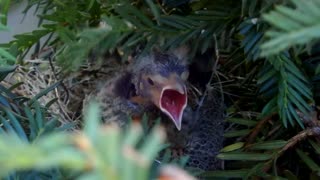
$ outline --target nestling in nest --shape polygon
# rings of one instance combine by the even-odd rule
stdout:
[[[136,60],[125,69],[116,73],[100,87],[89,95],[84,102],[84,107],[90,99],[94,99],[99,102],[102,108],[102,118],[105,123],[115,123],[123,127],[128,121],[130,117],[134,119],[140,119],[144,113],[147,113],[155,118],[160,115],[168,135],[168,140],[172,145],[172,147],[180,149],[180,155],[186,155],[190,156],[188,166],[199,168],[205,170],[221,168],[221,162],[215,158],[222,146],[223,138],[223,106],[217,93],[210,91],[206,93],[206,97],[202,103],[195,106],[188,105],[188,101],[187,80],[189,74],[187,62],[181,55],[177,55],[172,52],[166,53],[154,52],[141,58]]]

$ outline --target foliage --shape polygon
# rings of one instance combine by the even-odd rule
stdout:
[[[73,122],[61,124],[58,117],[48,111],[49,107],[56,101],[51,101],[42,107],[37,100],[59,86],[61,83],[56,83],[41,92],[32,98],[23,97],[12,92],[20,85],[17,84],[9,88],[0,85],[1,92],[0,97],[0,163],[2,164],[0,172],[0,177],[7,179],[34,179],[38,178],[45,179],[59,179],[64,178],[81,179],[85,178],[96,179],[104,179],[108,178],[117,179],[147,179],[159,175],[160,166],[158,162],[154,161],[160,150],[164,147],[163,142],[165,135],[162,129],[158,128],[154,128],[151,133],[145,135],[141,127],[137,125],[130,126],[127,130],[121,130],[115,127],[109,126],[103,127],[100,123],[98,104],[93,103],[86,114],[84,129],[82,133],[78,132],[66,132],[74,126]],[[15,68],[4,71],[0,71],[0,77],[4,77],[16,69]],[[166,163],[168,159],[161,162]]]
[[[288,123],[294,126],[294,119],[298,122],[301,127],[304,127],[300,119],[297,114],[296,109],[300,110],[306,114],[312,110],[309,105],[305,99],[312,101],[312,95],[311,91],[309,87],[309,81],[305,77],[288,57],[284,55],[278,55],[280,56],[272,57],[268,58],[268,62],[265,66],[267,70],[261,74],[258,80],[258,83],[261,84],[260,92],[267,92],[269,97],[273,97],[265,106],[262,113],[265,115],[271,114],[277,110],[279,113],[280,118],[283,122],[284,126],[287,127]],[[279,88],[275,90],[274,88]]]
[[[10,2],[9,0],[2,0],[0,3],[0,15],[3,15],[3,14],[6,15],[7,13],[9,8]],[[6,18],[4,18],[1,16],[0,17],[0,24],[6,24]],[[0,26],[1,27],[0,30],[3,28]]]
[[[0,66],[7,65],[10,63],[11,64],[13,64],[15,61],[15,57],[8,52],[7,53],[6,49],[0,47]],[[8,28],[0,22],[0,31],[7,30],[8,30]],[[0,21],[2,19],[6,19],[4,15],[0,14]]]
[[[59,168],[58,172],[65,170],[71,171],[73,176],[68,176],[78,179],[148,179],[151,175],[156,176],[150,172],[156,173],[156,171],[150,171],[153,161],[161,147],[161,143],[164,138],[163,132],[157,128],[150,134],[143,144],[137,145],[142,136],[142,129],[136,125],[132,127],[124,133],[114,127],[101,127],[99,121],[97,104],[92,104],[89,108],[87,115],[83,132],[79,133],[53,132],[44,136],[36,138],[31,145],[25,138],[17,138],[18,133],[10,132],[0,135],[0,152],[2,155],[0,159],[2,166],[0,174],[3,178],[8,174],[18,170],[25,170],[36,169],[41,172],[51,169]],[[56,173],[52,178],[64,177]]]
[[[303,2],[298,0],[291,0],[296,8],[296,9],[290,8],[292,7],[280,6],[276,7],[274,11],[264,15],[263,18],[268,22],[275,28],[266,32],[266,36],[270,39],[264,43],[261,47],[262,51],[261,55],[267,55],[276,54],[284,50],[294,46],[310,44],[315,40],[319,40],[320,36],[320,25],[318,19],[320,16],[320,2],[316,0],[312,1]]]
[[[214,51],[213,69],[223,87],[228,108],[228,117],[226,121],[230,125],[225,135],[228,139],[225,147],[219,157],[227,162],[225,171],[207,172],[202,175],[206,177],[248,178],[253,176],[285,178],[317,177],[320,161],[318,157],[319,151],[319,125],[317,117],[312,115],[318,111],[320,59],[319,32],[320,0],[305,1],[293,0],[260,0],[225,1],[219,0],[187,1],[116,0],[108,1],[99,0],[79,1],[29,0],[25,12],[35,5],[40,18],[38,30],[17,36],[15,40],[3,46],[6,51],[0,48],[0,56],[9,62],[14,59],[9,53],[18,57],[18,64],[24,64],[23,58],[33,45],[35,49],[34,56],[47,47],[54,48],[54,59],[62,68],[65,75],[71,71],[78,71],[87,59],[103,59],[105,54],[118,53],[124,61],[132,57],[145,54],[154,48],[168,50],[186,44],[192,47],[189,55],[191,61],[201,55]],[[18,126],[10,129],[22,131]],[[8,68],[4,72],[15,70]],[[35,103],[30,109],[36,109]],[[73,150],[80,150],[72,146]]]
[[[319,162],[317,157],[319,153],[319,144],[317,141],[319,134],[319,124],[314,113],[302,118],[308,127],[296,134],[293,130],[283,128],[280,122],[276,122],[276,115],[269,116],[259,121],[255,118],[250,120],[244,117],[240,118],[228,118],[227,121],[235,123],[235,125],[239,126],[239,129],[227,133],[226,136],[231,137],[237,137],[241,138],[238,142],[229,145],[223,148],[218,156],[222,159],[227,160],[233,160],[228,165],[227,170],[223,171],[208,172],[203,175],[206,177],[234,177],[247,179],[250,177],[277,178],[298,179],[303,176],[316,177],[319,172]],[[249,130],[245,138],[242,138],[239,131]],[[297,173],[294,168],[295,164],[299,164],[298,167],[301,172]],[[311,119],[303,119],[304,118],[313,118]],[[298,114],[301,116],[302,112]],[[308,139],[308,141],[303,142]]]

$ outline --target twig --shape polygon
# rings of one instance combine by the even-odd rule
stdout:
[[[307,115],[299,111],[297,111],[298,116],[299,116],[301,121],[305,124],[310,127],[320,127],[320,122],[317,117],[317,113],[316,111],[312,111],[311,113]]]
[[[266,117],[260,121],[259,122],[255,127],[250,134],[246,143],[245,147],[248,147],[255,139],[260,131],[266,123],[267,122],[271,119],[272,119],[275,114],[275,113],[272,114]]]
[[[278,155],[279,156],[280,156],[287,150],[292,147],[299,142],[310,136],[320,136],[320,127],[312,127],[314,128],[309,128],[300,132],[289,140],[287,144],[277,153]]]
[[[307,115],[299,111],[297,111],[298,116],[299,116],[301,121],[309,127],[311,128],[316,127],[320,127],[320,121],[318,119],[318,115],[317,111],[313,111],[308,114]],[[316,139],[319,143],[320,141],[320,137],[318,136],[316,136]]]
[[[305,130],[302,131],[293,137],[289,139],[287,143],[281,150],[277,152],[277,154],[273,156],[273,158],[266,162],[263,171],[266,172],[271,168],[271,165],[273,161],[274,161],[281,156],[290,148],[294,146],[301,141],[307,138],[307,137],[314,136],[319,137],[320,135],[320,127],[312,127],[314,128],[309,128]]]
[[[279,130],[281,127],[282,129],[282,125],[277,125],[276,127],[269,131],[271,132],[268,132],[267,137],[269,137]]]
[[[188,87],[192,87],[190,88],[197,94],[201,96],[202,94],[202,92],[201,91],[197,89],[198,88],[193,85],[194,84],[188,83]]]
[[[308,137],[313,136],[317,138],[317,140],[320,136],[320,124],[317,118],[317,114],[315,111],[311,112],[309,116],[302,113],[303,112],[297,111],[297,113],[302,121],[303,122],[308,126],[310,127],[300,132],[299,133],[288,140],[286,145],[279,151],[277,153],[273,158],[265,163],[265,168],[263,169],[266,173],[271,167],[271,165],[273,161],[274,161],[281,156],[290,148],[291,148],[297,144]]]

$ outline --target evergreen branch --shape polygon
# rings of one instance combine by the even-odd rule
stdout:
[[[267,59],[270,64],[267,67],[268,71],[260,75],[258,82],[263,90],[263,94],[270,92],[274,87],[278,87],[276,91],[272,91],[273,93],[269,95],[274,97],[265,106],[263,110],[264,115],[270,114],[277,111],[285,127],[287,127],[289,122],[292,125],[294,125],[294,121],[298,123],[301,127],[305,127],[304,126],[297,114],[297,110],[307,114],[311,109],[308,102],[313,100],[312,95],[310,88],[310,83],[301,72],[289,58],[284,55],[279,56],[271,57]],[[276,76],[277,78],[274,82],[273,78]],[[268,68],[270,65],[274,68]]]
[[[320,24],[319,20],[320,14],[320,0],[304,1],[295,0],[291,0],[294,5],[295,5],[295,9],[284,6],[277,6],[274,10],[267,14],[262,15],[264,19],[274,27],[265,34],[269,39],[261,45],[261,56],[267,56],[276,54],[282,51],[295,46],[300,45],[307,45],[311,43],[315,40],[319,41],[320,37]]]
[[[262,42],[262,39],[266,26],[260,22],[258,18],[252,18],[254,19],[249,19],[241,23],[238,28],[240,33],[244,36],[244,38],[241,43],[241,45],[243,48],[248,60],[252,60],[254,61],[258,59],[261,51],[260,48],[259,48]]]
[[[150,173],[150,169],[154,159],[161,148],[164,137],[163,131],[156,127],[146,139],[144,143],[137,145],[141,140],[143,131],[140,127],[136,126],[129,128],[127,132],[121,132],[116,126],[100,128],[98,106],[97,104],[92,104],[85,115],[85,124],[83,132],[71,134],[59,132],[54,132],[49,135],[41,137],[31,144],[23,140],[12,134],[0,134],[0,162],[3,166],[0,170],[0,176],[4,177],[9,173],[14,171],[29,170],[46,170],[58,167],[79,172],[78,179],[90,177],[96,179],[147,179],[156,175]]]
[[[16,59],[16,58],[5,49],[1,47],[0,48],[0,65],[6,65],[11,64],[11,65],[15,63]],[[5,20],[6,22],[6,17],[4,15],[0,14],[0,31],[7,30],[8,30],[7,26],[6,26],[2,24],[2,18],[4,22]],[[5,3],[9,4],[10,1],[2,1],[4,2],[0,2],[0,6],[2,4],[7,4]],[[6,8],[8,8],[7,6]]]

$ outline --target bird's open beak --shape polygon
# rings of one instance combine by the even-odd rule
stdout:
[[[163,87],[160,96],[159,100],[159,104],[160,110],[170,117],[174,123],[178,130],[181,130],[181,126],[183,113],[187,105],[187,93],[185,84],[177,83],[176,84]]]

